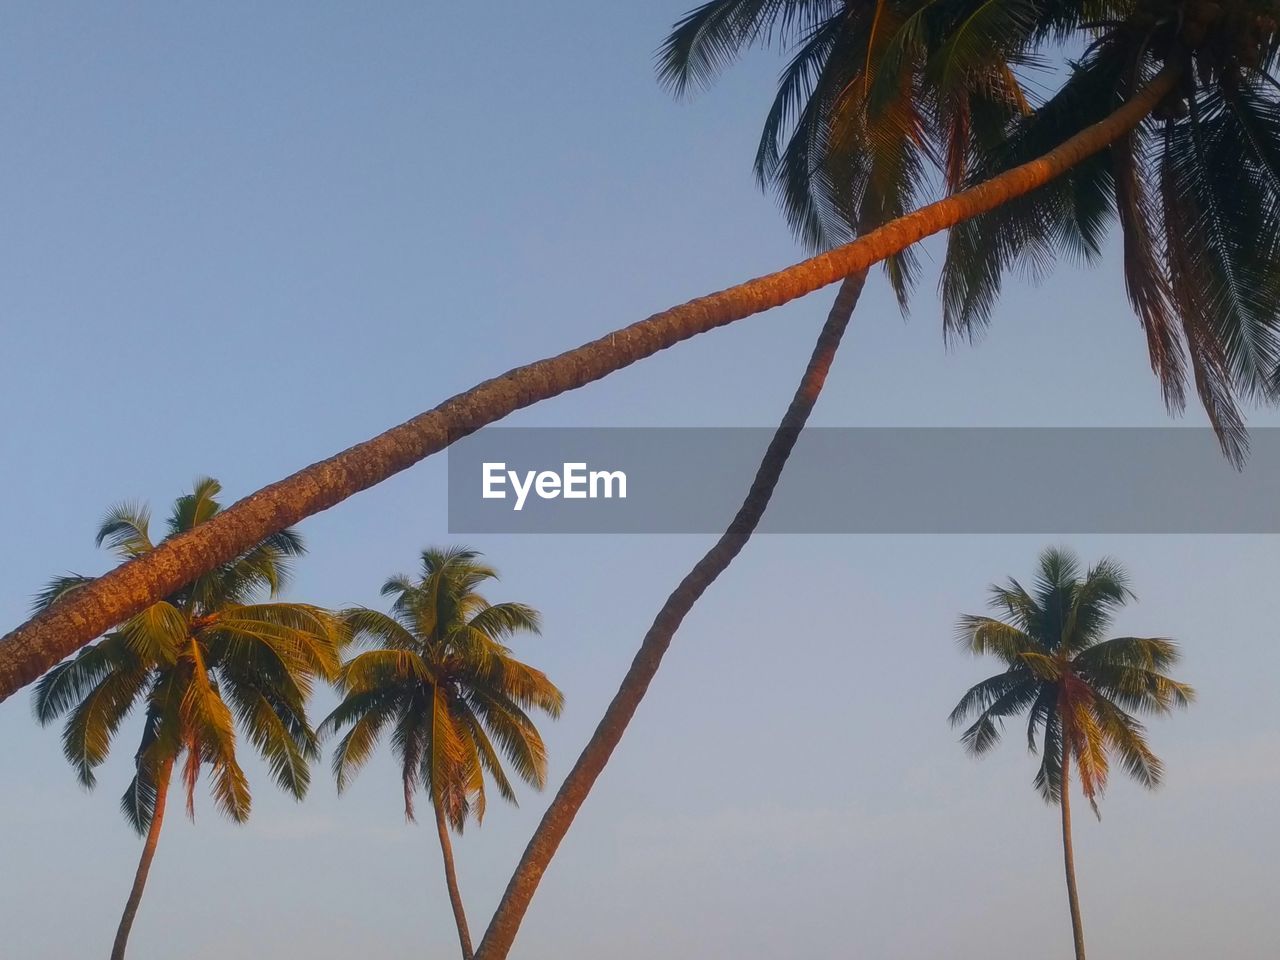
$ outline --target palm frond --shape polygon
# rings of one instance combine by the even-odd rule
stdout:
[[[94,771],[107,757],[113,736],[145,691],[150,671],[143,665],[135,663],[115,666],[100,678],[70,712],[62,736],[64,754],[73,767],[80,782],[87,788],[92,788],[96,781]]]
[[[108,635],[96,643],[82,649],[79,653],[50,670],[36,683],[32,704],[35,717],[42,726],[46,726],[72,709],[83,700],[111,673],[132,671],[143,665],[117,632]]]
[[[69,573],[51,579],[47,585],[34,596],[32,604],[32,613],[40,613],[47,609],[60,599],[75,590],[91,582],[96,578]]]
[[[1023,663],[1023,654],[1045,654],[1045,648],[1039,641],[1019,628],[998,619],[976,615],[963,615],[958,622],[957,635],[959,641],[964,648],[975,655],[990,654],[1012,667]]]
[[[321,736],[337,732],[345,727],[350,727],[335,749],[332,760],[332,769],[340,792],[346,788],[352,778],[367,761],[376,746],[378,738],[387,723],[393,719],[403,702],[394,692],[375,690],[353,694],[348,694],[321,724],[320,731]]]
[[[105,546],[124,559],[129,559],[154,549],[149,534],[150,513],[145,505],[132,502],[121,502],[110,509],[100,524],[95,540],[99,547]]]
[[[191,493],[179,497],[175,502],[167,523],[168,535],[173,536],[192,529],[201,523],[205,522],[220,511],[221,507],[216,498],[221,492],[221,484],[215,479],[208,477],[199,477],[194,481]]]

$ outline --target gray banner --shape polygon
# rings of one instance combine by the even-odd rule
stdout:
[[[1280,429],[1255,429],[1248,465],[1238,472],[1223,459],[1211,430],[1174,428],[811,428],[801,436],[760,530],[775,533],[1280,533]],[[450,533],[719,533],[739,506],[774,431],[770,428],[498,428],[488,428],[455,443],[448,451]]]

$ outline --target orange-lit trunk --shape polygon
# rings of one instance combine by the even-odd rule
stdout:
[[[447,447],[451,442],[524,407],[587,384],[693,336],[777,306],[859,272],[921,240],[1042,186],[1132,129],[1176,84],[1180,70],[1166,67],[1145,89],[1107,118],[1081,132],[1042,157],[891,222],[850,243],[787,268],[670,309],[560,355],[524,366],[481,384],[388,431],[254,493],[212,519],[74,591],[0,640],[0,698],[6,697],[107,630],[274,533],[326,509]]]
[[[174,760],[170,758],[162,763],[157,773],[156,788],[157,792],[155,806],[134,880],[112,947],[111,960],[124,960],[129,935],[139,907],[149,873],[156,851],[164,817],[168,789]]]
[[[1071,829],[1071,820],[1069,794],[1070,752],[1065,739],[1063,745],[1061,799],[1060,804],[1061,810],[1064,862],[1076,960],[1085,960],[1085,950],[1081,915],[1076,880]]]
[[[433,798],[433,804],[444,866],[447,888],[457,928],[463,960],[472,960],[473,952],[469,929],[457,879],[451,842],[447,823],[440,803]]]

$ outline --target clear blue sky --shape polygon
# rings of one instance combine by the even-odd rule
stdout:
[[[791,260],[799,253],[748,169],[778,59],[753,56],[695,104],[675,104],[654,83],[650,53],[690,0],[637,3],[9,4],[0,16],[0,387],[5,549],[0,554],[0,622],[15,625],[49,574],[105,569],[91,534],[108,503],[138,496],[161,508],[199,473],[216,474],[234,497],[388,426],[487,376]],[[517,946],[530,960],[671,957],[1065,958],[1070,950],[1055,815],[1030,789],[1034,765],[1015,737],[981,764],[964,757],[944,719],[959,693],[991,667],[960,656],[950,639],[956,613],[980,609],[988,581],[1028,571],[1043,537],[771,537],[754,543],[686,623],[634,726],[547,876]],[[1111,552],[1129,564],[1141,599],[1116,630],[1181,637],[1199,705],[1151,729],[1169,781],[1153,796],[1117,777],[1099,823],[1080,817],[1077,852],[1087,933],[1097,956],[1261,960],[1277,954],[1275,799],[1280,792],[1274,537],[1066,537],[1087,558]],[[254,764],[255,816],[246,828],[225,824],[202,795],[195,824],[171,818],[131,943],[136,960],[449,956],[455,947],[432,831],[403,823],[395,771],[384,753],[340,800],[323,771],[304,806],[282,799]],[[905,325],[880,278],[870,286],[815,420],[826,425],[1147,425],[1166,421],[1115,266],[1087,273],[1064,266],[1043,286],[1012,282],[983,345],[945,351],[930,273]],[[0,804],[0,919],[7,960],[51,960],[106,953],[140,847],[116,809],[136,731],[130,728],[91,796],[78,790],[54,730],[35,727],[23,694],[0,706],[4,767]],[[474,538],[506,575],[494,598],[527,600],[545,611],[546,637],[519,650],[561,682],[569,709],[548,732],[557,783],[616,685],[657,605],[706,544],[705,537],[494,537]],[[511,419],[520,425],[770,425],[783,409],[829,299],[825,293],[705,337]],[[435,459],[302,526],[311,548],[291,596],[323,604],[376,603],[376,586],[428,544],[446,542],[443,459]],[[528,794],[458,842],[462,887],[481,927],[546,799]]]

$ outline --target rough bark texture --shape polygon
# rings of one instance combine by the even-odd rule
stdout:
[[[457,927],[463,960],[472,960],[473,952],[469,929],[457,880],[451,842],[447,824],[442,810],[439,804],[433,801],[436,821],[444,865],[447,888]]]
[[[157,791],[155,807],[133,883],[115,938],[111,953],[111,960],[124,960],[129,935],[142,897],[149,872],[156,851],[164,817],[167,795],[173,763],[171,758],[163,763],[158,772],[156,785]]]
[[[1062,833],[1064,856],[1064,862],[1076,960],[1085,960],[1085,950],[1081,915],[1076,882],[1072,839],[1069,794],[1069,751],[1064,741],[1063,748],[1061,798]]]
[[[1044,156],[889,223],[852,242],[782,270],[662,312],[558,356],[523,366],[483,383],[378,436],[306,468],[243,499],[213,519],[76,590],[0,640],[0,699],[5,698],[95,637],[269,535],[324,510],[406,468],[455,441],[522,408],[592,382],[691,337],[788,302],[861,271],[908,246],[1043,185],[1133,128],[1175,85],[1179,71],[1168,67],[1135,97],[1103,121],[1077,134]]]
[[[592,736],[549,807],[524,852],[479,947],[478,957],[486,960],[505,959],[542,876],[577,813],[620,740],[650,684],[680,624],[692,607],[745,546],[766,510],[788,458],[815,405],[868,274],[866,269],[844,280],[820,334],[798,388],[765,453],[746,498],[725,533],[672,592],[656,616],[618,690]]]

